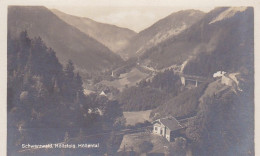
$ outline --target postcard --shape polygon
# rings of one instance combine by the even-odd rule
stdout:
[[[183,2],[163,0],[150,1],[146,0],[139,1],[135,0],[113,1],[68,1],[46,1],[42,0],[38,2],[29,2],[4,1],[1,19],[6,23],[2,32],[5,39],[1,43],[3,67],[3,101],[1,127],[3,124],[3,144],[4,154],[10,156],[126,156],[219,156],[223,155],[230,156],[244,155],[251,156],[257,155],[257,112],[257,81],[258,70],[257,37],[258,11],[259,7],[254,0],[247,3],[239,1],[234,2],[230,1],[212,3],[208,1],[200,1],[189,4]]]

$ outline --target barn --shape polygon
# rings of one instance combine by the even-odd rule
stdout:
[[[175,138],[179,136],[180,136],[182,130],[184,129],[177,120],[173,117],[167,117],[169,118],[165,118],[159,119],[153,122],[153,134],[159,135],[164,137],[170,142],[174,141]]]

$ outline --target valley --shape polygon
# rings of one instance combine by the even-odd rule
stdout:
[[[214,155],[254,155],[254,32],[253,7],[219,7],[205,13],[199,10],[183,10],[175,12],[156,22],[141,32],[137,33],[129,29],[94,21],[86,17],[79,17],[44,7],[9,6],[8,16],[8,145],[14,147],[7,150],[13,155],[21,152],[19,144],[26,142],[37,144],[58,142],[67,143],[99,143],[99,149],[81,150],[39,150],[37,154],[42,155],[48,154],[59,155],[66,153],[70,155],[129,155],[133,156],[142,155]],[[22,155],[34,155],[33,151],[25,150]]]

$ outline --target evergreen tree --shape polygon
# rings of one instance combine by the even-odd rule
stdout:
[[[69,82],[70,80],[72,83],[74,76],[74,65],[72,61],[70,60],[68,60],[67,64],[64,70],[65,75]]]
[[[83,84],[82,79],[80,75],[79,76],[79,72],[78,71],[75,77],[75,85],[76,91],[80,93],[81,95],[83,92],[83,86],[82,88]]]

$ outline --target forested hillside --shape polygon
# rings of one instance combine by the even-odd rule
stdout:
[[[81,73],[99,73],[106,70],[110,69],[119,64],[122,60],[119,55],[117,55],[109,50],[107,47],[93,38],[74,27],[68,24],[62,20],[48,9],[46,7],[40,6],[31,7],[29,6],[10,6],[8,9],[8,28],[11,37],[17,37],[21,31],[27,30],[28,36],[32,38],[40,36],[47,46],[55,50],[57,57],[61,64],[65,65],[68,59],[70,59],[74,62],[75,68],[80,70]]]
[[[253,65],[248,63],[253,63],[253,35],[254,25],[253,16],[253,8],[247,7],[236,7],[232,8],[224,7],[220,7],[212,10],[191,26],[176,36],[171,37],[164,41],[149,49],[141,56],[140,63],[147,62],[147,66],[151,66],[156,69],[160,69],[174,65],[180,65],[186,61],[188,62],[184,69],[184,73],[203,76],[210,76],[217,71],[222,70],[230,72],[235,72],[242,67],[248,68]]]
[[[92,98],[93,95],[86,97],[83,92],[81,76],[75,72],[73,63],[69,60],[67,64],[64,68],[59,62],[54,51],[46,46],[40,37],[32,39],[29,38],[27,32],[23,31],[18,38],[13,39],[8,36],[8,111],[8,151],[10,155],[16,155],[16,153],[22,143],[39,144],[56,143],[64,141],[64,137],[72,138],[94,133],[102,132],[103,128],[109,129],[113,129],[113,124],[116,118],[122,116],[122,112],[115,101],[110,101],[106,98],[96,103],[97,98]],[[96,113],[88,113],[88,109],[96,109],[101,108],[103,112],[103,117]],[[100,142],[105,141],[106,138],[100,138]],[[99,124],[95,124],[97,121]]]
[[[197,75],[211,76],[214,72],[218,70],[222,70],[230,72],[235,72],[240,71],[244,69],[253,69],[254,55],[254,21],[253,8],[247,8],[243,7],[241,8],[220,8],[216,9],[211,12],[199,23],[195,25],[192,28],[189,33],[189,38],[195,41],[196,40],[203,42],[210,40],[206,47],[209,47],[204,49],[202,45],[197,52],[199,54],[193,58],[187,65],[183,71],[190,74]],[[223,16],[227,13],[227,17]],[[210,17],[214,14],[214,18]]]
[[[241,83],[242,92],[236,92],[231,88],[221,92],[216,93],[212,96],[207,96],[204,100],[200,102],[198,111],[196,117],[195,117],[189,121],[188,127],[186,130],[186,136],[191,139],[192,143],[191,147],[194,155],[213,155],[211,156],[228,155],[232,156],[241,155],[254,155],[254,101],[253,76],[246,74],[241,77],[248,79]]]
[[[151,114],[151,117],[155,119],[157,119],[169,115],[173,116],[177,118],[186,118],[192,116],[193,116],[197,113],[198,109],[199,99],[204,92],[206,87],[207,87],[207,83],[204,83],[195,88],[189,89],[191,90],[186,90],[177,95],[169,99],[164,103],[163,103],[156,108],[156,110],[155,108]]]
[[[119,99],[119,103],[121,104],[124,111],[134,111],[147,110],[156,108],[166,102],[170,98],[176,96],[180,91],[181,93],[181,85],[179,76],[176,74],[171,70],[167,70],[154,76],[152,80],[143,80],[139,82],[137,86],[135,86],[127,88],[120,94]]]

